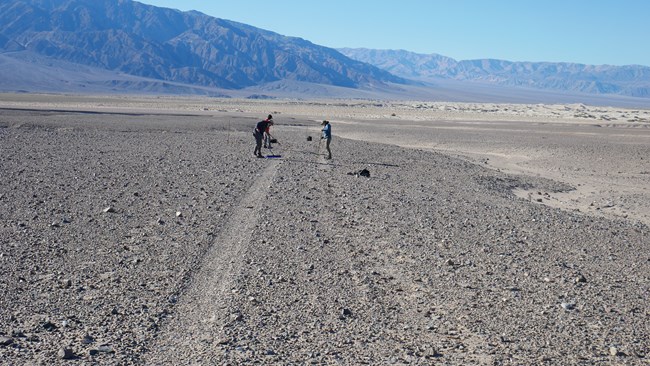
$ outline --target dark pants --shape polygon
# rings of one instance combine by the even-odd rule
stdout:
[[[253,135],[256,141],[256,146],[254,151],[254,155],[261,155],[261,151],[263,138],[263,133],[258,131],[259,130],[255,129],[254,128]]]

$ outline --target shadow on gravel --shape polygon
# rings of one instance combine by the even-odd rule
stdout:
[[[338,166],[342,167],[343,166],[348,166],[343,164],[338,164],[330,162],[323,163],[314,161],[303,160],[297,159],[292,159],[282,158],[282,160],[290,162],[304,163],[309,164],[319,165],[330,166]]]
[[[361,161],[357,162],[352,162],[350,163],[357,164],[374,165],[378,166],[395,167],[400,167],[399,165],[386,163],[372,162],[366,162]]]

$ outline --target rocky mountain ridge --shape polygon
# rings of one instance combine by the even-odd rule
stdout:
[[[341,48],[340,52],[351,58],[374,65],[401,77],[429,81],[444,79],[479,82],[507,86],[597,94],[613,94],[645,98],[650,96],[650,67],[635,65],[616,66],[608,65],[589,65],[574,63],[536,62],[516,62],[492,59],[463,60],[459,61],[437,54],[421,54],[400,50],[383,50],[356,48]]]
[[[299,38],[287,37],[240,23],[208,16],[195,11],[187,12],[151,6],[128,0],[40,0],[36,1],[10,0],[0,4],[0,44],[10,45],[14,50],[18,47],[59,60],[126,73],[137,76],[209,87],[236,89],[287,79],[354,88],[368,84],[407,83],[402,79],[370,65],[347,58],[333,49],[317,45]]]

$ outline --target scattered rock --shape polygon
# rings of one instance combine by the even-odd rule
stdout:
[[[62,348],[58,350],[57,356],[61,359],[67,360],[74,359],[75,357],[75,355],[72,349],[65,347],[67,348]]]
[[[112,206],[108,206],[110,207],[107,207],[103,209],[103,213],[115,213],[116,211]]]
[[[105,344],[104,345],[100,345],[97,349],[100,353],[113,353],[114,351],[113,347],[109,345]]]
[[[643,278],[643,265],[650,263],[646,249],[648,229],[626,220],[607,220],[513,200],[510,191],[517,186],[536,199],[555,203],[553,184],[539,177],[513,177],[486,169],[484,164],[425,151],[341,140],[341,154],[350,159],[331,166],[321,165],[312,148],[291,150],[296,159],[287,165],[250,164],[248,130],[243,117],[228,147],[217,115],[204,131],[199,123],[190,128],[159,125],[169,131],[159,145],[158,127],[139,130],[139,120],[172,118],[115,116],[108,114],[88,118],[130,120],[118,128],[95,128],[66,142],[48,131],[22,132],[25,142],[8,138],[10,157],[28,150],[31,137],[53,144],[76,169],[57,173],[66,164],[57,164],[19,173],[19,165],[0,157],[11,178],[0,206],[7,208],[7,220],[0,223],[2,276],[11,290],[1,311],[0,353],[13,364],[44,364],[49,353],[52,363],[111,364],[179,364],[217,360],[222,364],[376,363],[431,364],[443,353],[440,363],[471,364],[481,360],[492,363],[549,364],[573,363],[582,354],[633,364],[646,349],[644,286],[625,286],[630,278]],[[616,329],[608,339],[588,339],[602,349],[585,351],[585,333],[601,335],[608,329]],[[71,348],[79,361],[63,361],[56,356],[62,346]],[[304,129],[287,129],[287,141],[304,141]],[[119,148],[98,157],[83,148],[105,149],[104,141]],[[346,175],[366,176],[360,165],[373,168],[373,180]],[[549,318],[557,317],[561,325],[548,327]],[[580,203],[608,202],[597,196]],[[70,226],[60,220],[65,214],[74,219]],[[618,209],[634,202],[614,200]],[[110,204],[121,208],[98,212]],[[594,131],[582,123],[576,130]],[[564,326],[576,320],[585,326]],[[22,328],[28,335],[10,332]]]
[[[366,177],[370,177],[370,173],[369,170],[368,170],[364,168],[364,169],[354,172],[349,172],[348,175],[354,175],[358,177],[361,176]]]
[[[574,309],[576,304],[572,303],[563,302],[562,304],[561,302],[561,307],[566,310],[569,311]]]
[[[43,329],[44,329],[51,332],[59,328],[54,324],[51,322],[48,321],[42,324]]]

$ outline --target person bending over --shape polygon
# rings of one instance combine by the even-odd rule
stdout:
[[[253,135],[255,139],[256,145],[254,152],[254,156],[261,158],[265,157],[261,153],[263,139],[268,127],[272,126],[274,122],[273,121],[272,115],[269,114],[265,120],[258,122],[253,132]]]

